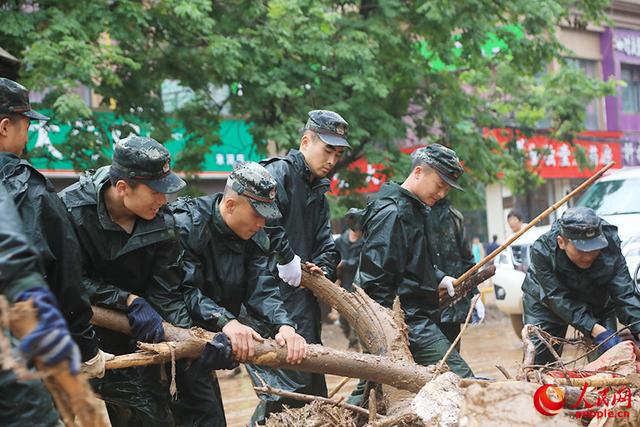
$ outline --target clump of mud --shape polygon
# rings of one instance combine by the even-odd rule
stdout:
[[[459,387],[460,377],[451,372],[446,372],[426,384],[415,397],[411,405],[413,410],[422,420],[426,425],[442,427],[454,427],[458,425],[464,401],[463,394]]]

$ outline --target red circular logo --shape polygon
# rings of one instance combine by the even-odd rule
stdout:
[[[537,411],[546,416],[553,416],[558,414],[564,406],[565,401],[563,389],[554,385],[546,384],[537,389],[533,397],[535,407]],[[548,393],[549,388],[553,390],[556,396],[552,396],[557,400],[552,400]]]

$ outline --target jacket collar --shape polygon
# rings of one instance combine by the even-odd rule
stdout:
[[[13,171],[16,167],[21,161],[19,157],[12,153],[4,152],[0,152],[0,176],[6,176],[11,175]]]
[[[305,160],[304,155],[300,151],[295,149],[291,149],[287,155],[291,162],[294,168],[294,170],[308,182],[311,182],[313,178],[310,170]]]
[[[4,182],[7,189],[13,198],[15,199],[18,194],[22,194],[28,187],[27,182],[30,174],[20,174],[16,177],[16,169],[21,162],[20,158],[14,154],[5,152],[0,152],[0,182]],[[12,179],[7,179],[7,177],[12,177]]]
[[[399,184],[395,182],[388,182],[383,184],[380,190],[379,194],[379,198],[389,197],[390,198],[399,198],[399,197],[407,199],[414,205],[418,208],[429,212],[431,208],[420,200],[415,194],[408,190],[404,188]]]
[[[212,213],[211,220],[213,226],[217,233],[221,234],[221,235],[233,238],[238,239],[237,235],[233,231],[225,222],[220,211],[220,203],[222,199],[222,192],[218,196],[213,199]]]
[[[107,230],[120,231],[124,230],[112,220],[108,212],[104,198],[104,192],[110,185],[108,173],[108,168],[103,168],[94,174],[92,181],[93,181],[95,191],[94,194],[98,218],[102,227]],[[134,228],[134,232],[137,225],[137,220]]]
[[[20,158],[12,153],[4,152],[0,152],[0,179],[4,179],[5,177],[12,176],[11,184],[7,183],[7,187],[12,194],[21,193],[28,187],[27,182],[33,175],[40,177],[43,181],[47,191],[55,192],[53,185],[45,176],[26,160]]]
[[[327,178],[315,178],[312,174],[303,154],[299,150],[291,149],[287,156],[297,174],[303,177],[304,181],[310,185],[312,189],[316,189],[324,187],[329,188],[330,186],[330,180]]]

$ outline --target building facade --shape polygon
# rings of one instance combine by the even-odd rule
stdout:
[[[606,81],[612,79],[624,81],[626,86],[618,88],[616,95],[592,101],[586,108],[585,130],[574,143],[582,146],[596,169],[613,160],[618,168],[640,166],[640,0],[628,1],[613,1],[609,11],[610,27],[588,27],[579,29],[567,27],[559,28],[558,39],[570,52],[566,59],[568,63],[584,71],[588,76]],[[540,136],[518,139],[519,146],[526,151],[530,162],[539,172],[540,176],[546,180],[542,187],[527,197],[515,197],[508,188],[498,183],[486,187],[486,204],[488,239],[495,234],[502,242],[511,231],[507,230],[506,215],[514,208],[525,215],[525,221],[530,220],[579,185],[591,172],[578,170],[569,144]],[[558,217],[566,209],[567,205],[550,216],[548,223]],[[542,148],[548,150],[548,156],[537,155]]]

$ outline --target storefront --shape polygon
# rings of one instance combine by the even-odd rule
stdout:
[[[125,123],[110,112],[95,112],[94,117],[94,124],[85,127],[80,123],[75,123],[73,127],[68,124],[44,123],[32,123],[29,129],[29,141],[27,145],[27,153],[38,147],[49,152],[47,157],[30,158],[32,164],[52,180],[57,188],[63,188],[76,180],[78,175],[70,159],[64,157],[59,149],[61,145],[65,144],[74,128],[81,127],[87,131],[95,133],[96,138],[109,138],[109,148],[104,150],[106,157],[111,155],[110,145],[116,140],[124,136],[122,130],[123,124],[127,124],[135,132],[144,135],[149,133],[144,128],[134,123]],[[243,120],[229,119],[221,121],[219,133],[221,144],[213,146],[205,156],[201,172],[196,174],[199,179],[197,186],[202,192],[209,193],[222,190],[226,179],[236,161],[258,161],[265,157],[258,153],[247,125]],[[172,140],[165,144],[175,159],[186,144],[195,142],[188,141],[183,130],[177,125],[172,135]]]
[[[537,135],[530,137],[520,136],[517,140],[518,148],[524,151],[528,160],[528,167],[546,181],[543,185],[528,195],[529,213],[523,208],[525,195],[516,196],[499,181],[486,187],[486,203],[488,232],[490,236],[496,234],[501,242],[509,232],[506,227],[506,216],[510,210],[515,209],[525,216],[524,221],[527,222],[563,197],[598,170],[611,161],[615,162],[613,169],[623,168],[624,146],[621,141],[622,132],[598,131],[582,132],[572,144],[552,139],[545,135]],[[576,158],[577,149],[582,149],[592,167],[581,169]],[[500,130],[495,130],[490,133],[500,142],[504,142],[511,138],[511,135]],[[555,219],[568,207],[565,205],[551,215],[546,223]]]

